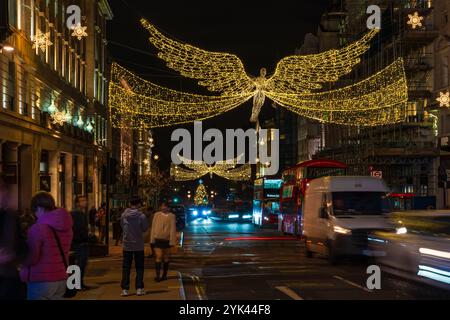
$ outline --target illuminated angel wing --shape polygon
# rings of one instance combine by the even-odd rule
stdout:
[[[227,53],[211,52],[186,44],[173,40],[165,36],[154,26],[144,19],[141,19],[141,24],[151,33],[150,41],[159,51],[158,56],[166,62],[168,67],[178,72],[183,76],[199,80],[199,84],[214,92],[219,92],[223,95],[235,94],[239,94],[253,91],[254,84],[250,77],[247,76],[242,62],[236,55]]]
[[[178,157],[183,165],[192,170],[196,171],[200,173],[204,173],[205,174],[209,172],[210,170],[207,164],[202,161],[196,161],[189,159],[186,158],[178,154]]]
[[[245,164],[243,165],[238,167],[230,170],[214,172],[215,173],[220,176],[224,178],[229,180],[240,181],[246,181],[251,179],[251,165],[249,164]]]
[[[360,56],[368,50],[370,41],[379,30],[373,29],[365,35],[359,40],[343,48],[330,50],[317,54],[288,56],[279,61],[274,74],[268,80],[266,90],[282,93],[302,93],[317,89],[321,89],[323,83],[336,81],[340,77],[351,72],[352,68],[360,62]]]
[[[170,170],[170,174],[175,180],[176,181],[184,181],[195,180],[203,176],[204,174],[200,172],[185,169],[180,167],[173,164],[172,163]]]
[[[297,94],[268,92],[267,96],[279,105],[301,116],[327,123],[333,123],[347,125],[376,126],[402,122],[405,118],[408,99],[408,87],[402,58],[398,58],[391,64],[371,76],[352,85],[329,91]]]

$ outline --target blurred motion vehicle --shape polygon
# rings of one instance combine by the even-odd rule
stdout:
[[[282,179],[273,179],[261,178],[255,180],[254,185],[253,211],[252,218],[252,222],[256,225],[262,227],[278,227],[279,205],[280,191],[282,183]]]
[[[176,218],[176,225],[177,231],[180,231],[184,229],[186,225],[186,216],[185,207],[181,205],[176,205],[172,204],[171,206],[170,204],[170,209],[173,214],[175,214]]]
[[[204,206],[200,205],[198,206],[193,206],[189,208],[186,217],[186,223],[189,224],[194,221],[200,220],[203,219],[207,219],[210,217],[211,213],[211,208],[207,206]]]
[[[396,230],[394,225],[387,215],[390,211],[389,203],[386,197],[388,190],[383,180],[374,177],[362,176],[334,176],[332,177],[324,177],[312,180],[306,191],[302,220],[306,254],[310,258],[314,252],[329,256],[330,263],[335,264],[340,256],[355,255],[375,256],[384,254],[384,251],[371,250],[368,245],[368,234],[378,230],[391,232]]]
[[[436,210],[428,211],[414,211],[396,212],[391,215],[392,219],[403,226],[400,232],[395,233],[389,232],[375,232],[369,236],[369,244],[372,250],[377,250],[384,251],[387,255],[376,258],[376,263],[383,265],[383,270],[388,272],[450,291],[450,211],[446,210]]]
[[[252,222],[252,218],[253,216],[252,212],[253,208],[250,202],[240,201],[236,202],[230,203],[224,208],[218,209],[212,209],[212,218],[222,221],[239,222]]]
[[[339,161],[322,159],[299,162],[296,166],[286,169],[282,174],[282,184],[280,198],[279,230],[285,234],[290,234],[300,236],[302,232],[301,229],[301,223],[302,206],[307,186],[309,182],[313,179],[325,176],[341,176],[346,174],[347,165]]]

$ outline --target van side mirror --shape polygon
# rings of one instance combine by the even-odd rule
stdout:
[[[319,213],[319,217],[323,219],[328,219],[329,216],[328,213],[327,209],[325,207],[321,207]]]

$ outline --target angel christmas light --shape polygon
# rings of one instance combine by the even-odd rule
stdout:
[[[379,29],[372,29],[360,39],[340,49],[335,49],[316,54],[288,56],[279,61],[273,74],[268,77],[266,68],[261,68],[259,77],[255,77],[248,75],[241,60],[234,54],[208,51],[166,37],[154,26],[142,18],[141,23],[150,33],[150,42],[159,50],[158,56],[165,61],[167,66],[184,76],[198,80],[198,84],[207,88],[213,95],[195,95],[162,87],[138,77],[116,63],[112,69],[112,80],[110,86],[110,105],[113,110],[113,125],[118,126],[137,126],[137,120],[149,127],[165,126],[205,119],[233,109],[252,99],[253,105],[250,121],[257,122],[259,113],[267,98],[285,108],[302,116],[323,122],[343,124],[372,126],[403,121],[408,97],[406,80],[402,58],[398,59],[381,71],[353,85],[328,91],[323,90],[324,85],[334,83],[341,77],[350,73],[360,61],[360,57],[368,50],[370,41],[377,33]]]

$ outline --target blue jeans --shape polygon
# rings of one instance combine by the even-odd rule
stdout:
[[[60,300],[64,299],[64,295],[66,290],[66,280],[60,280],[62,281],[50,282],[30,282],[26,285],[28,285],[28,292],[27,294],[28,300]]]

